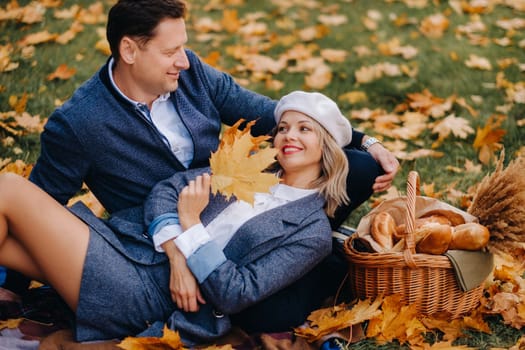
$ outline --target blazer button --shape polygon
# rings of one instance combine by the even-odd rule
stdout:
[[[212,312],[214,316],[214,317],[219,319],[224,317],[224,314],[215,310],[212,311]]]
[[[146,233],[142,233],[143,238],[149,239],[149,237]]]

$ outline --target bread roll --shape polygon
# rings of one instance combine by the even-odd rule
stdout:
[[[374,240],[382,246],[386,250],[390,250],[393,246],[393,237],[395,233],[396,229],[396,225],[395,221],[391,215],[388,212],[384,211],[375,215],[372,221],[370,232]]]
[[[429,223],[438,223],[440,224],[451,225],[450,220],[446,216],[438,214],[428,216],[419,218],[415,220],[415,229],[419,228]],[[400,239],[406,235],[406,224],[399,224],[396,228],[395,238]]]
[[[416,253],[440,255],[446,252],[452,239],[452,228],[449,224],[429,223],[422,226],[415,231],[414,234],[416,242]]]
[[[479,250],[487,245],[490,237],[490,233],[487,227],[483,225],[476,223],[466,223],[453,227],[452,239],[448,249],[471,250]]]

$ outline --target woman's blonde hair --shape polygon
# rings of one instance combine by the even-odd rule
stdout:
[[[326,200],[325,211],[329,217],[333,217],[336,209],[341,205],[350,203],[350,199],[347,194],[346,188],[347,184],[347,178],[349,171],[349,167],[348,160],[342,148],[338,145],[333,137],[321,125],[316,122],[316,130],[319,136],[320,146],[322,150],[321,163],[321,172],[320,177],[313,181],[312,185],[319,190]]]

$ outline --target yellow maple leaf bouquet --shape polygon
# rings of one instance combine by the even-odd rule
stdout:
[[[253,205],[255,192],[269,192],[270,188],[279,182],[279,178],[273,173],[264,171],[276,161],[275,157],[277,152],[267,141],[272,137],[267,135],[255,137],[249,132],[256,121],[250,121],[242,131],[238,127],[245,121],[241,119],[231,127],[224,131],[218,149],[210,156],[210,164],[212,176],[211,180],[212,194],[222,193],[228,200],[232,195],[237,198]]]

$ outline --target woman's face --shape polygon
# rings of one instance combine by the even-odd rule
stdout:
[[[282,116],[277,126],[277,132],[274,138],[274,147],[278,150],[277,159],[284,171],[288,174],[292,172],[303,171],[309,173],[314,180],[319,176],[321,169],[320,163],[322,154],[319,135],[317,129],[322,127],[311,118],[300,112],[290,110],[285,112]]]

